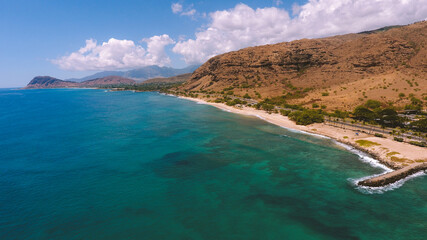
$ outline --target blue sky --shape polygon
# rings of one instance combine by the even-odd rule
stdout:
[[[42,1],[0,0],[0,87],[14,87],[25,86],[35,75],[48,75],[60,78],[80,77],[102,70],[119,70],[154,64],[176,67],[184,67],[190,64],[200,64],[215,55],[249,46],[288,41],[305,37],[320,37],[375,28],[393,24],[405,24],[426,19],[427,11],[422,0],[382,0],[374,4],[368,0],[352,1],[348,0],[278,1],[261,0],[235,1],[226,0],[206,1],[156,1],[152,0],[136,1],[129,0],[115,1],[107,0],[99,1],[81,0],[67,1]],[[354,24],[360,18],[364,20]]]

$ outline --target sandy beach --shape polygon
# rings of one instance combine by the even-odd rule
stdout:
[[[407,143],[399,142],[389,139],[377,137],[363,133],[356,134],[356,132],[352,130],[339,128],[321,123],[317,123],[306,126],[297,125],[287,117],[274,113],[270,114],[264,111],[248,107],[244,107],[240,108],[226,105],[221,103],[214,103],[199,99],[179,96],[181,98],[213,106],[226,111],[239,114],[254,116],[281,127],[317,134],[332,138],[339,142],[352,146],[357,149],[368,153],[385,165],[393,169],[400,169],[413,164],[417,164],[421,162],[427,162],[427,148],[418,147]],[[362,146],[356,141],[363,140],[375,143],[371,146]]]

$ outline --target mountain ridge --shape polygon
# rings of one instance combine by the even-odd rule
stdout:
[[[142,82],[149,79],[156,78],[166,78],[188,73],[190,73],[197,69],[201,65],[191,65],[187,67],[178,69],[169,67],[163,67],[152,65],[153,66],[148,66],[140,68],[124,71],[106,71],[100,72],[81,78],[75,78],[65,79],[65,81],[81,82],[97,78],[100,78],[108,76],[118,76],[126,78],[132,79],[138,82]]]
[[[133,85],[137,83],[134,80],[117,76],[110,76],[88,80],[81,82],[76,82],[63,80],[48,76],[37,76],[32,79],[25,88],[26,89],[52,88],[58,88],[81,87],[96,87],[110,85]]]
[[[423,21],[405,26],[397,26],[387,27],[372,31],[315,39],[303,39],[294,41],[246,48],[213,57],[195,71],[187,82],[176,90],[180,91],[230,93],[237,96],[243,96],[247,93],[250,97],[260,100],[273,97],[280,97],[293,104],[300,104],[306,106],[313,104],[323,105],[330,110],[336,109],[350,110],[368,98],[379,100],[383,103],[405,104],[409,100],[398,96],[413,96],[421,98],[427,97],[427,49],[427,22]]]
[[[186,81],[191,77],[192,73],[184,73],[186,74],[182,74],[166,78],[155,78],[149,79],[143,82],[143,84],[154,83],[181,83]]]

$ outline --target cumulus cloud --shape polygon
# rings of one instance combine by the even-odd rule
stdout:
[[[173,3],[171,6],[172,12],[175,14],[182,12],[183,8],[182,4],[178,3]]]
[[[292,6],[292,15],[295,15],[293,16],[298,15],[301,11],[301,7],[296,3],[295,2]]]
[[[274,0],[274,4],[277,6],[279,6],[283,4],[283,1],[281,0]]]
[[[250,46],[282,42],[303,38],[313,38],[368,30],[390,25],[406,24],[425,19],[427,15],[427,5],[424,0],[310,0],[302,6],[294,5],[292,10],[294,17],[290,17],[288,11],[275,7],[262,8],[254,9],[244,4],[239,4],[228,10],[214,12],[209,15],[211,19],[207,27],[195,34],[195,38],[177,42],[173,49],[174,53],[181,54],[188,64],[201,63],[213,56],[226,52]]]
[[[188,16],[194,16],[196,12],[196,10],[195,9],[191,9],[187,11],[181,13],[181,15]]]
[[[182,16],[188,16],[192,17],[196,15],[197,11],[193,8],[193,4],[189,5],[184,11],[184,9],[183,5],[179,3],[173,3],[171,6],[172,12],[175,14],[180,14]]]
[[[238,4],[234,9],[222,11],[218,11],[210,14],[212,21],[206,30],[196,33],[196,38],[178,42],[173,49],[174,52],[183,55],[185,61],[191,64],[204,62],[209,58],[216,55],[241,48],[247,46],[264,44],[282,40],[282,30],[277,29],[283,27],[275,22],[289,22],[290,18],[286,11],[276,8],[253,9],[244,4]]]
[[[175,43],[168,35],[165,34],[160,36],[155,36],[143,40],[147,45],[147,49],[146,49],[130,40],[120,40],[112,38],[105,42],[99,44],[93,39],[86,40],[86,45],[75,52],[52,61],[53,63],[58,65],[61,69],[68,70],[84,71],[91,70],[106,70],[123,69],[154,65],[164,66],[170,63],[170,59],[165,52],[165,46]]]

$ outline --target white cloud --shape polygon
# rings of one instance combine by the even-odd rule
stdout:
[[[154,36],[148,39],[143,39],[143,41],[147,43],[147,49],[146,49],[130,40],[120,40],[112,38],[108,40],[109,41],[98,45],[96,41],[92,39],[86,40],[86,45],[75,52],[52,61],[53,63],[58,65],[61,69],[68,70],[84,71],[91,70],[108,70],[132,68],[153,65],[158,65],[163,66],[169,64],[170,60],[165,51],[165,46],[175,43],[168,35],[165,34],[160,36]]]
[[[172,12],[175,14],[182,12],[183,8],[182,4],[178,3],[173,3],[171,6]]]
[[[281,0],[275,0],[274,3],[276,6],[279,6],[283,4],[283,1]]]
[[[425,19],[427,15],[427,5],[424,0],[311,0],[302,6],[294,5],[293,10],[295,17],[291,18],[286,10],[274,7],[253,9],[245,4],[238,4],[232,9],[210,13],[211,21],[205,29],[195,34],[195,38],[177,42],[172,51],[182,55],[187,63],[201,63],[213,56],[226,52],[250,46],[282,42],[303,38],[310,38],[321,37],[373,29],[389,25],[406,24]]]
[[[293,16],[297,15],[301,12],[301,8],[297,3],[293,3],[292,8],[292,15],[295,15]]]
[[[148,39],[144,39],[145,42],[147,42],[147,52],[146,59],[149,60],[150,64],[145,64],[148,65],[166,65],[170,63],[170,60],[168,56],[165,51],[165,46],[175,43],[168,35],[164,34],[165,35],[158,36],[154,36]]]
[[[181,15],[188,16],[194,16],[196,12],[196,10],[195,9],[191,9],[185,12],[182,12]]]
[[[173,3],[171,6],[172,12],[175,14],[180,14],[182,16],[187,16],[194,17],[196,15],[197,11],[193,8],[193,4],[189,5],[184,11],[184,9],[183,5],[179,3]]]
[[[186,62],[191,64],[204,62],[209,58],[216,55],[241,48],[246,46],[266,44],[272,42],[276,42],[280,40],[282,30],[276,28],[283,27],[275,22],[288,22],[290,18],[286,11],[276,8],[253,9],[243,4],[238,4],[233,10],[218,11],[210,14],[212,21],[206,30],[196,33],[196,38],[178,42],[173,49],[174,52],[183,55]]]

